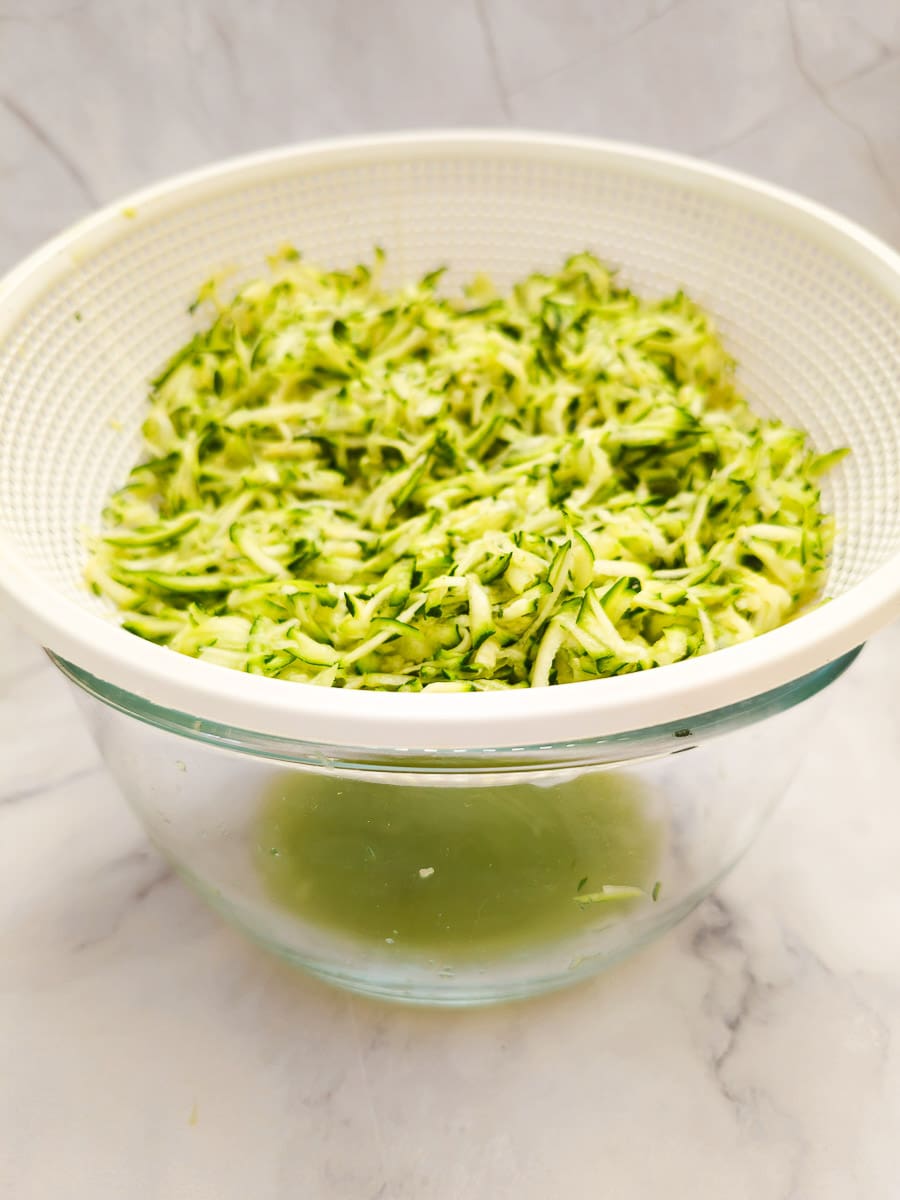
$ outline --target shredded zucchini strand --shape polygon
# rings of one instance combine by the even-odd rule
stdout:
[[[245,671],[323,685],[398,690],[460,691],[555,684],[638,671],[715,650],[774,628],[817,594],[832,538],[832,521],[820,508],[820,478],[841,453],[814,454],[803,432],[754,414],[734,387],[733,367],[707,315],[682,293],[657,301],[640,301],[590,254],[575,254],[556,275],[533,274],[501,296],[481,277],[456,298],[437,294],[439,271],[406,288],[386,291],[378,281],[382,258],[349,271],[320,271],[289,249],[271,260],[271,273],[224,303],[211,282],[199,299],[214,306],[214,322],[175,355],[154,383],[144,430],[146,457],[108,504],[105,532],[93,539],[86,578],[122,612],[126,629],[189,655]]]

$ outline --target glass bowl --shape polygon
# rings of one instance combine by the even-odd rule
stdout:
[[[826,688],[856,657],[856,650],[812,673],[750,700],[679,722],[587,741],[467,751],[356,751],[261,735],[215,724],[151,704],[56,658],[57,665],[74,684],[103,757],[157,847],[209,904],[257,942],[320,978],[357,992],[392,1000],[445,1005],[471,1005],[524,997],[580,981],[644,945],[680,921],[703,899],[746,850],[799,767]]]

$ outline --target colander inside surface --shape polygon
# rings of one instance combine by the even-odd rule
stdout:
[[[900,261],[887,247],[841,218],[772,188],[686,159],[630,147],[555,137],[482,133],[371,138],[270,152],[180,178],[106,209],[32,256],[0,286],[0,581],[19,620],[47,646],[92,674],[166,707],[233,726],[334,744],[488,748],[614,733],[717,708],[779,685],[848,651],[900,610]],[[196,326],[186,307],[209,274],[230,269],[235,283],[264,269],[265,256],[288,241],[322,266],[352,266],[381,244],[388,253],[388,282],[400,282],[446,263],[450,289],[483,270],[504,286],[532,270],[554,270],[568,254],[587,248],[620,269],[623,280],[647,297],[683,288],[714,315],[739,368],[740,385],[756,407],[808,430],[819,450],[847,444],[853,452],[831,476],[826,500],[837,519],[837,541],[825,590],[834,601],[755,641],[645,674],[530,691],[430,696],[334,691],[245,675],[185,658],[121,631],[82,583],[85,529],[97,528],[105,501],[138,457],[149,379]]]

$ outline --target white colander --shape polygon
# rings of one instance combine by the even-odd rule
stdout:
[[[630,146],[543,135],[453,133],[368,138],[286,149],[229,162],[139,193],[81,223],[30,257],[0,285],[0,583],[20,624],[52,650],[93,675],[152,702],[209,722],[307,741],[361,747],[478,749],[555,743],[647,727],[739,702],[805,674],[853,648],[900,611],[900,256],[852,223],[794,195],[711,166]],[[450,287],[483,270],[505,285],[534,269],[553,270],[568,254],[586,248],[620,268],[623,280],[648,297],[681,287],[715,315],[752,403],[810,431],[819,450],[849,444],[853,454],[833,473],[827,498],[836,516],[839,534],[825,590],[833,601],[750,643],[645,673],[563,686],[503,693],[418,695],[331,690],[248,675],[184,657],[125,632],[83,585],[84,530],[97,527],[103,504],[136,460],[148,380],[193,329],[185,306],[210,272],[237,267],[236,279],[261,271],[265,255],[287,241],[324,266],[352,265],[383,245],[393,283],[447,263]]]

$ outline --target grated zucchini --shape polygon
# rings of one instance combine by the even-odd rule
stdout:
[[[814,453],[803,432],[755,414],[734,387],[733,369],[708,316],[681,292],[659,301],[640,300],[589,253],[575,255],[554,275],[532,274],[501,295],[481,276],[459,296],[438,295],[439,271],[394,291],[378,283],[383,256],[348,271],[323,271],[288,250],[270,260],[271,273],[223,301],[214,282],[204,286],[198,303],[213,306],[213,322],[176,353],[154,382],[143,432],[147,456],[107,505],[105,530],[92,539],[86,573],[91,586],[121,610],[126,629],[183,653],[241,670],[328,686],[435,691],[466,691],[563,683],[643,670],[728,646],[783,624],[817,594],[832,539],[832,521],[820,508],[820,479],[842,452]]]

